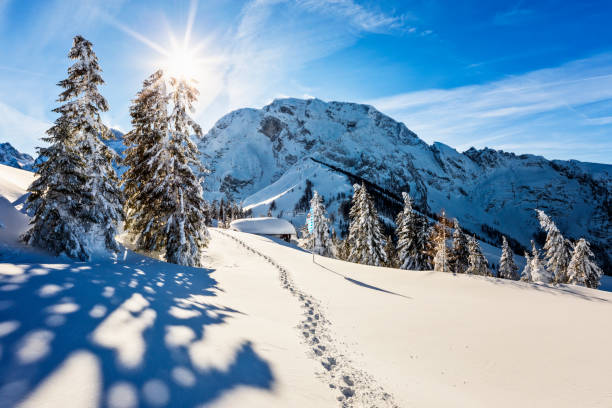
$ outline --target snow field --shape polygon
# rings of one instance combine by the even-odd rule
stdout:
[[[366,371],[401,406],[437,407],[441,406],[498,407],[601,407],[612,406],[608,380],[612,375],[612,353],[607,352],[612,331],[612,293],[568,285],[557,287],[482,277],[423,271],[407,271],[358,265],[317,256],[313,265],[312,255],[265,237],[229,232],[283,267],[292,277],[293,285],[316,299],[329,325],[330,334],[341,353],[356,369]]]
[[[285,268],[281,266],[269,256],[254,249],[234,234],[216,230],[217,232],[232,238],[239,244],[248,250],[264,259],[278,270],[282,287],[286,289],[300,301],[303,311],[303,318],[298,327],[305,342],[311,349],[311,357],[320,362],[324,370],[320,375],[324,381],[328,382],[329,388],[338,391],[337,399],[343,408],[358,407],[396,407],[393,397],[379,386],[372,377],[362,370],[354,368],[351,361],[339,351],[329,327],[330,323],[324,316],[317,300],[297,288],[292,281],[290,276]]]

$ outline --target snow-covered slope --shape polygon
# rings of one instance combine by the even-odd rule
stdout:
[[[7,143],[0,143],[0,164],[2,164],[21,169],[31,170],[34,163],[34,159],[30,155],[20,152],[13,147],[10,143],[6,142]]]
[[[612,354],[607,352],[612,331],[612,293],[565,285],[554,287],[480,277],[423,271],[405,271],[352,264],[312,255],[281,241],[234,231],[213,229],[203,268],[190,268],[167,264],[126,250],[117,257],[81,262],[36,252],[0,236],[0,406],[23,407],[200,407],[335,407],[346,408],[406,406],[535,407],[606,407],[612,405],[608,382],[612,374]],[[21,200],[33,174],[0,165],[0,220],[12,220],[19,211],[12,205]],[[17,224],[13,232],[25,227]]]
[[[360,177],[395,195],[408,190],[423,211],[437,212],[443,208],[469,230],[494,241],[499,240],[499,232],[517,240],[526,248],[538,229],[534,208],[541,208],[551,215],[562,231],[570,238],[585,237],[596,246],[601,259],[612,257],[612,219],[609,214],[612,203],[612,166],[571,161],[549,161],[539,156],[510,154],[489,149],[479,150],[471,149],[463,153],[441,143],[427,145],[405,126],[384,115],[371,106],[338,102],[327,103],[317,99],[279,99],[261,109],[240,109],[221,118],[199,143],[203,163],[212,169],[205,186],[207,199],[226,197],[241,201],[257,215],[265,215],[270,204],[275,200],[276,210],[272,212],[303,225],[305,212],[297,203],[304,194],[307,179],[324,198],[337,228],[342,230],[347,226],[340,224],[346,214],[346,204],[352,194],[351,183]]]

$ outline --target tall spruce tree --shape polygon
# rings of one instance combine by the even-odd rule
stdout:
[[[404,203],[403,210],[397,215],[396,222],[396,234],[398,239],[396,251],[398,264],[401,269],[414,270],[422,270],[426,268],[426,259],[424,252],[425,237],[422,232],[423,228],[422,224],[427,222],[413,210],[412,199],[408,193],[402,192]]]
[[[190,266],[201,266],[201,250],[207,245],[209,237],[205,222],[203,191],[201,183],[195,175],[192,167],[200,166],[197,157],[198,151],[190,136],[191,132],[201,137],[202,133],[201,127],[190,117],[189,112],[193,112],[193,104],[196,100],[199,93],[188,80],[181,78],[170,78],[172,109],[168,119],[169,123],[168,138],[159,145],[162,150],[158,150],[156,157],[161,161],[160,168],[163,168],[164,190],[160,208],[158,212],[163,217],[167,236],[165,246],[165,257],[168,262]]]
[[[349,242],[350,252],[348,258],[349,261],[368,265],[383,266],[387,261],[387,256],[384,250],[385,243],[385,239],[382,233],[379,218],[373,202],[366,189],[365,184],[360,185],[356,184],[354,186],[355,191],[350,212]]]
[[[49,136],[43,139],[51,145],[46,148],[39,148],[39,154],[47,160],[37,164],[36,171],[37,177],[29,188],[30,195],[27,200],[28,209],[33,212],[32,226],[24,236],[24,241],[30,245],[50,251],[56,255],[63,253],[70,257],[87,260],[89,256],[89,251],[85,237],[85,225],[90,221],[83,218],[81,206],[89,203],[91,196],[83,195],[82,186],[86,185],[89,177],[84,161],[77,151],[76,144],[76,137],[66,122],[62,122],[60,118],[47,132]]]
[[[137,95],[130,109],[132,120],[133,129],[123,137],[127,147],[125,154],[124,164],[128,167],[122,178],[126,199],[125,212],[127,216],[125,228],[131,235],[136,245],[141,249],[149,251],[163,250],[166,241],[165,226],[158,214],[162,196],[159,192],[164,189],[165,178],[160,178],[157,169],[160,165],[160,146],[167,142],[169,128],[168,117],[168,96],[163,72],[159,70],[147,78],[143,83],[142,89]]]
[[[533,282],[548,283],[553,282],[554,277],[552,273],[548,271],[540,255],[540,252],[537,248],[534,241],[532,239],[532,253],[530,265],[530,269],[531,277]]]
[[[92,49],[92,43],[80,36],[75,36],[68,57],[75,62],[68,70],[68,77],[57,84],[64,89],[57,101],[65,103],[52,111],[60,114],[53,127],[48,130],[49,141],[55,144],[55,150],[46,153],[53,155],[59,152],[60,144],[68,144],[70,148],[69,156],[76,153],[85,169],[86,177],[75,167],[71,169],[82,175],[77,179],[83,184],[71,187],[78,204],[71,212],[74,219],[81,223],[78,238],[69,239],[73,246],[79,241],[78,250],[74,248],[65,253],[87,260],[93,251],[102,250],[118,251],[119,247],[115,240],[119,223],[123,220],[122,193],[118,186],[118,178],[112,165],[113,161],[119,161],[118,155],[104,144],[101,139],[110,139],[114,136],[101,121],[100,113],[108,110],[107,102],[97,89],[104,83],[97,57]],[[41,216],[33,221],[34,227],[27,235],[28,242],[57,251],[61,244],[50,245],[49,239],[35,235],[47,230],[36,224],[45,221]],[[34,194],[31,202],[35,210],[46,200],[60,200],[59,196],[46,194],[46,186],[39,183],[33,188],[40,193]],[[62,171],[60,162],[39,167],[39,172],[55,170]],[[62,235],[77,233],[67,229],[71,223],[64,223]],[[48,176],[41,179],[52,183]],[[70,163],[77,164],[74,160],[70,159]]]
[[[567,268],[571,259],[571,245],[569,241],[564,238],[555,224],[542,210],[536,210],[541,227],[547,234],[546,241],[543,248],[545,252],[546,263],[546,267],[552,274],[554,283],[567,283]]]
[[[469,258],[468,239],[461,229],[457,219],[454,219],[454,230],[452,236],[453,239],[452,246],[450,253],[450,262],[449,262],[451,270],[456,273],[465,273],[469,266]]]
[[[470,237],[468,242],[469,256],[469,266],[465,273],[485,276],[489,276],[491,275],[488,268],[488,263],[482,252],[479,244],[475,237]]]
[[[602,275],[602,271],[597,264],[594,263],[592,259],[594,255],[590,248],[589,243],[584,238],[580,238],[578,242],[575,244],[573,254],[569,264],[567,272],[568,278],[568,283],[582,286],[586,286],[590,288],[598,288],[600,284],[600,280]]]
[[[498,277],[506,279],[519,280],[518,269],[514,261],[513,254],[508,244],[507,240],[505,236],[503,236],[502,249],[502,253],[500,259],[498,273]]]
[[[313,220],[313,230],[308,237],[308,247],[315,253],[322,256],[332,256],[332,244],[329,233],[329,221],[326,215],[326,210],[322,198],[317,191],[314,191],[312,199],[310,200],[311,216]]]

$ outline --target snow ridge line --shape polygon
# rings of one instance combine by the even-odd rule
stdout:
[[[290,291],[293,296],[299,299],[301,306],[305,311],[304,318],[298,326],[305,341],[311,349],[310,356],[319,361],[324,369],[321,378],[329,383],[329,387],[337,390],[341,393],[337,398],[341,408],[390,407],[398,408],[392,395],[384,391],[368,373],[354,367],[349,359],[339,352],[334,339],[330,334],[329,327],[330,323],[321,312],[320,303],[313,297],[296,288],[286,269],[277,263],[273,259],[250,246],[238,238],[228,233],[215,230],[217,232],[232,239],[247,250],[263,258],[278,270],[282,287]]]

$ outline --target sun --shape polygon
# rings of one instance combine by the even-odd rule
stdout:
[[[198,74],[199,59],[194,49],[191,49],[185,46],[177,46],[170,50],[165,57],[161,65],[165,73],[170,77],[178,79],[193,80]]]

